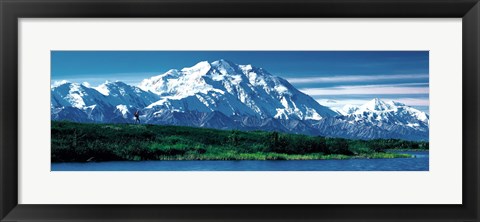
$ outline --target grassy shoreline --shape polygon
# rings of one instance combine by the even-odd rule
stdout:
[[[405,149],[413,150],[428,149],[428,142],[419,142],[396,140],[352,140],[337,138],[328,138],[316,136],[297,135],[274,132],[256,131],[248,132],[232,130],[222,130],[177,126],[148,125],[77,123],[52,121],[52,149],[51,158],[52,162],[71,162],[141,160],[317,160],[367,158],[410,158],[412,155],[387,152],[389,148],[398,151]]]
[[[325,155],[320,153],[316,154],[291,154],[269,153],[253,153],[251,154],[241,153],[231,156],[227,155],[223,156],[219,155],[186,155],[164,156],[159,156],[155,160],[171,161],[172,160],[214,160],[212,161],[229,160],[235,161],[244,160],[335,160],[358,159],[379,159],[402,158],[412,158],[412,155],[406,154],[382,153],[371,154],[354,156],[350,156],[338,154],[333,154]],[[139,159],[131,159],[134,160],[141,160]]]
[[[401,152],[410,151],[429,151],[429,149],[386,149],[383,151],[388,152],[397,151],[395,152],[403,151]]]

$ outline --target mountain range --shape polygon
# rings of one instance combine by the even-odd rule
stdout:
[[[225,59],[212,62],[203,61],[191,67],[170,70],[160,75],[145,79],[136,87],[122,82],[107,82],[95,88],[85,84],[62,82],[51,87],[51,120],[66,120],[78,122],[121,123],[133,123],[133,113],[138,110],[141,114],[140,119],[142,123],[168,125],[175,125],[224,129],[277,131],[313,135],[361,139],[390,138],[429,141],[429,115],[399,102],[374,99],[361,106],[346,105],[342,110],[333,110],[320,104],[314,99],[292,86],[287,80],[273,75],[264,69],[248,65],[238,65]]]

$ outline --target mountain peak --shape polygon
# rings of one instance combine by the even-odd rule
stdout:
[[[391,105],[378,98],[374,98],[360,107],[359,110],[366,111],[383,111],[391,109],[392,107]]]
[[[181,71],[189,74],[196,73],[202,73],[204,74],[210,70],[211,66],[209,62],[207,61],[202,61],[200,62],[199,62],[193,66],[192,67],[188,67],[181,69]]]
[[[389,102],[391,105],[396,106],[406,106],[406,104],[400,102],[394,101],[393,100]]]
[[[108,80],[96,87],[88,87],[96,90],[105,96],[109,96],[112,90],[117,91],[119,90],[124,91],[129,88],[131,87],[131,86],[121,81],[117,80],[112,82],[113,81],[108,81]]]
[[[384,101],[378,98],[375,98],[366,103],[377,105],[382,105],[386,104]]]
[[[113,86],[127,86],[129,85],[121,81],[117,80],[115,81],[107,81],[104,83],[100,85]]]
[[[212,64],[225,64],[223,65],[227,64],[231,66],[237,65],[235,63],[229,60],[225,59],[220,59],[218,60],[217,60],[211,63]]]
[[[238,65],[230,61],[224,59],[220,59],[211,63],[211,66],[217,70],[219,72],[224,75],[237,73],[238,67]]]

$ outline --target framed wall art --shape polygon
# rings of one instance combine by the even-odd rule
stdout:
[[[1,129],[1,221],[83,220],[141,221],[146,220],[289,221],[293,220],[344,221],[378,220],[387,221],[478,221],[478,78],[479,6],[477,1],[260,1],[90,1],[86,0],[44,1],[20,1],[1,1],[2,20]]]

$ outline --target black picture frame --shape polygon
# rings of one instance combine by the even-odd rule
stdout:
[[[111,1],[107,0],[0,0],[1,27],[0,124],[0,221],[187,221],[426,221],[479,221],[479,132],[479,95],[480,7],[478,0],[290,0],[145,0],[140,1],[130,0]],[[166,17],[213,17],[217,18],[238,17],[263,18],[327,17],[392,18],[438,18],[451,17],[462,18],[463,70],[462,83],[463,121],[463,204],[459,205],[30,205],[18,204],[18,129],[18,87],[18,18],[46,18],[71,18],[82,17],[95,18]]]

